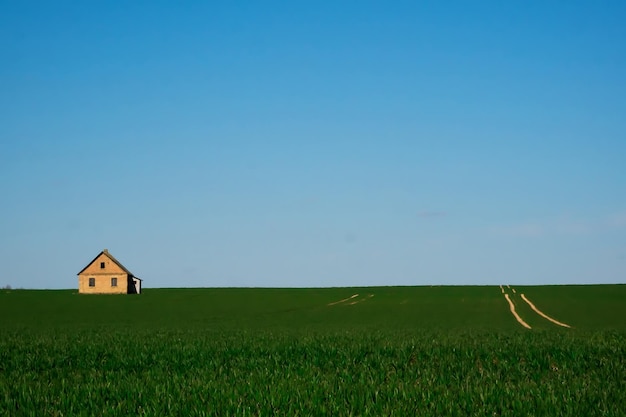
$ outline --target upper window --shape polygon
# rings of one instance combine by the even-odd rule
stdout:
[[[100,268],[103,269],[105,268],[105,262],[101,262],[100,264]]]
[[[118,278],[115,277],[111,278],[111,285],[112,287],[116,287],[117,285],[117,279]]]
[[[89,287],[95,287],[95,278],[91,277],[93,278],[89,278]]]

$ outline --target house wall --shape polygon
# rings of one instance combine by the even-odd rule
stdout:
[[[128,281],[126,273],[118,274],[112,273],[114,274],[81,274],[79,277],[79,293],[95,293],[118,294],[124,294],[128,293]],[[111,287],[111,278],[117,277],[117,287]],[[95,278],[95,287],[89,287],[89,278],[93,278]]]
[[[98,258],[87,267],[79,276],[79,293],[95,293],[118,294],[124,294],[128,293],[128,274],[114,262],[103,253]],[[117,287],[111,287],[111,278],[117,277]],[[95,278],[95,287],[89,287],[89,278]],[[104,268],[100,268],[101,262],[104,262]]]

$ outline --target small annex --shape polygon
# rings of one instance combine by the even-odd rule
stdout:
[[[134,275],[123,265],[105,249],[104,249],[84,268],[78,274],[79,293],[88,294],[141,294],[142,280]]]

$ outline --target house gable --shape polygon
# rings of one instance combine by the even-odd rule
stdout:
[[[78,273],[78,275],[92,274],[109,274],[113,273],[122,274],[127,274],[129,277],[134,275],[110,254],[107,249],[105,249],[97,255],[85,268]]]

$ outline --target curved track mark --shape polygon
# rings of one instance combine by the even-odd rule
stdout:
[[[514,305],[510,298],[508,294],[504,294],[505,298],[509,304],[510,306],[510,310],[513,315],[518,322],[524,327],[531,330],[531,326],[526,323],[517,313],[515,309]]]
[[[571,328],[571,326],[567,324],[558,321],[550,317],[538,309],[531,301],[526,298],[524,294],[521,294],[521,298],[538,314],[548,320],[560,326],[564,327]]]
[[[365,301],[373,297],[374,296],[373,294],[369,294],[366,298],[363,298],[359,300],[349,303],[349,305],[354,305],[361,302]]]
[[[350,297],[334,302],[328,303],[327,305],[329,306],[339,304],[350,300],[356,297],[358,297],[359,294],[355,294]]]

